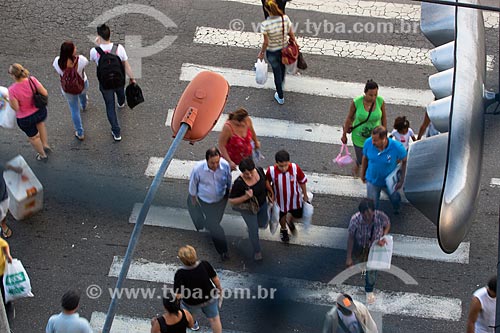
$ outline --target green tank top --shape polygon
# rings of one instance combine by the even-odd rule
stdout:
[[[382,113],[381,107],[384,102],[383,97],[377,96],[375,104],[371,115],[368,121],[359,126],[352,131],[351,135],[352,141],[354,145],[359,147],[363,147],[365,142],[367,138],[371,137],[371,133],[374,128],[381,125]],[[364,96],[362,95],[353,100],[356,109],[355,113],[355,117],[354,121],[352,125],[353,127],[360,123],[364,122],[367,118],[369,116],[369,112],[365,110],[364,106],[363,101]]]

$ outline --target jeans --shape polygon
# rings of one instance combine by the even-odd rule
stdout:
[[[353,254],[353,260],[355,264],[365,263],[365,265],[367,261],[369,248],[362,249],[362,248],[356,245],[354,245]],[[365,292],[373,292],[377,276],[377,271],[375,270],[366,270],[365,273]],[[359,253],[354,253],[357,252]]]
[[[207,203],[203,202],[200,198],[198,198],[201,208],[205,216],[205,226],[210,232],[212,240],[216,249],[219,254],[226,253],[228,252],[228,247],[226,238],[225,233],[223,229],[220,225],[228,199],[225,197],[218,202],[214,203]]]
[[[388,194],[388,191],[386,186],[377,186],[367,181],[366,183],[367,187],[367,196],[368,198],[373,200],[374,201],[375,209],[379,209],[380,194],[382,190],[388,195],[393,207],[394,211],[399,211],[401,201],[401,197],[398,191],[396,191],[391,195]]]
[[[63,91],[62,92],[68,103],[75,131],[77,132],[78,136],[84,136],[84,131],[81,118],[80,109],[80,105],[83,110],[87,107],[87,91],[89,86],[88,79],[85,83],[84,90],[78,95],[70,94]]]
[[[272,68],[273,72],[276,90],[280,99],[284,98],[283,90],[282,86],[285,79],[286,70],[285,66],[282,62],[281,49],[276,51],[266,51],[266,56],[268,61]]]
[[[255,254],[262,251],[261,250],[259,239],[259,233],[258,228],[264,228],[267,226],[268,222],[267,206],[267,202],[265,202],[260,208],[257,214],[245,213],[242,212],[241,214],[247,226],[248,230],[249,238],[253,248]]]
[[[119,126],[118,120],[115,108],[115,93],[117,98],[119,105],[124,105],[125,101],[125,94],[124,87],[119,88],[115,89],[104,90],[100,84],[99,88],[105,101],[107,117],[109,122],[111,126],[112,131],[116,136],[120,136],[120,132],[121,130]]]

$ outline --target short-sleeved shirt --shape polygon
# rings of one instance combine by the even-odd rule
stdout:
[[[395,128],[391,133],[391,134],[394,138],[396,140],[403,144],[404,148],[408,150],[409,146],[409,142],[410,140],[414,135],[413,129],[409,128],[407,133],[405,134],[400,134]]]
[[[46,333],[94,333],[89,323],[85,318],[79,317],[79,313],[67,314],[62,312],[58,314],[50,317],[46,327]]]
[[[34,91],[36,86],[37,88],[41,86],[40,82],[33,76],[29,76],[33,83],[30,85],[29,79],[24,80],[20,82],[16,82],[8,88],[9,92],[9,98],[13,98],[17,100],[19,104],[19,109],[16,113],[16,118],[20,119],[25,118],[37,112],[38,110],[34,103]]]
[[[365,142],[367,138],[371,137],[372,130],[376,127],[381,125],[382,113],[382,107],[384,100],[382,96],[377,96],[373,109],[370,116],[370,112],[366,111],[363,101],[365,97],[362,95],[352,100],[356,109],[355,114],[355,118],[353,122],[352,127],[354,127],[362,122],[363,124],[353,129],[351,136],[353,144],[358,147],[363,147]],[[365,122],[366,118],[369,121]],[[368,107],[371,108],[371,105]]]
[[[267,195],[267,190],[265,182],[266,181],[264,172],[262,168],[257,168],[260,178],[258,182],[252,186],[248,186],[244,181],[241,176],[236,179],[232,187],[229,197],[232,198],[237,198],[245,195],[245,191],[252,188],[253,194],[258,200],[259,206],[261,206],[265,203]]]
[[[390,222],[388,216],[381,211],[375,209],[372,223],[366,223],[363,219],[363,217],[360,212],[355,213],[351,218],[349,225],[348,230],[349,235],[353,237],[358,245],[362,247],[370,247],[372,243],[378,240],[383,236],[384,228],[388,226]]]
[[[294,163],[290,163],[287,171],[282,173],[276,165],[269,167],[266,173],[267,180],[272,183],[275,195],[275,199],[280,209],[280,211],[286,213],[291,210],[301,209],[302,205],[302,193],[300,185],[307,183],[307,178],[299,166]]]
[[[281,49],[286,45],[287,41],[287,37],[292,25],[290,20],[288,16],[284,14],[283,20],[281,16],[269,16],[266,20],[261,23],[261,32],[269,37],[269,42],[266,50],[273,51],[277,51]],[[283,28],[283,23],[284,25],[284,31]]]
[[[128,60],[128,57],[124,47],[120,44],[119,44],[117,48],[117,54],[123,62]],[[94,61],[97,65],[99,60],[100,56],[98,52],[97,52],[95,48],[92,48],[90,52],[90,61]],[[108,43],[110,44],[101,44],[99,45],[103,51],[104,52],[108,52],[112,51],[113,43]]]
[[[198,305],[210,301],[212,298],[213,294],[212,290],[216,288],[211,280],[217,276],[217,275],[213,267],[206,261],[200,261],[192,267],[184,267],[180,269],[175,273],[174,282],[174,289],[176,293],[181,294],[183,302],[184,302],[188,305]]]
[[[88,65],[89,61],[88,60],[85,56],[79,54],[78,58],[78,62],[77,67],[78,65],[77,71],[82,78],[86,81],[87,81],[87,76],[85,72],[84,73],[84,68]],[[64,72],[60,67],[58,63],[58,62],[60,58],[58,55],[54,60],[53,62],[53,66],[57,73],[61,76],[63,76]]]
[[[385,180],[389,174],[395,170],[399,161],[403,160],[407,156],[407,152],[403,145],[399,142],[388,137],[388,145],[383,151],[379,151],[379,149],[373,145],[371,136],[370,138],[366,140],[363,150],[363,154],[368,160],[368,166],[366,172],[366,180],[372,184],[381,187],[386,186],[386,182]]]

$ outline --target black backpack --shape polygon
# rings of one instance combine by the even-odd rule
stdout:
[[[110,52],[104,52],[100,47],[96,47],[96,51],[99,53],[100,57],[98,62],[97,71],[97,76],[99,81],[104,90],[115,89],[120,88],[125,86],[125,69],[121,59],[117,54],[118,45],[114,44]]]

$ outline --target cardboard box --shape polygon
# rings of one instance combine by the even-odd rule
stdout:
[[[19,155],[7,163],[15,167],[20,167],[24,170],[21,175],[11,170],[5,170],[3,174],[7,189],[10,201],[9,208],[11,215],[17,220],[22,220],[42,209],[43,205],[43,187],[29,166],[21,155]]]

